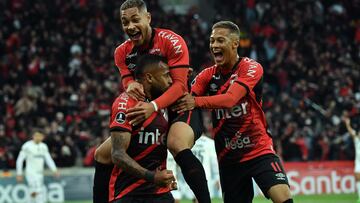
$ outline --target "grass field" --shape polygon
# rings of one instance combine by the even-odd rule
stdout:
[[[357,199],[356,195],[354,194],[341,194],[339,195],[333,194],[329,195],[310,195],[306,196],[302,195],[296,196],[294,198],[294,202],[299,203],[350,203],[356,203]],[[253,203],[269,203],[272,202],[268,200],[263,197],[258,197],[254,199]],[[64,203],[91,203],[91,201],[67,201]],[[218,199],[215,199],[211,202],[216,203],[221,203],[222,201]],[[191,203],[191,201],[189,200],[184,200],[180,202],[183,203]]]

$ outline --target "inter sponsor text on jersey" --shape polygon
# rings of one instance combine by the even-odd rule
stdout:
[[[138,162],[141,166],[150,170],[156,170],[157,168],[166,169],[166,164],[167,150],[163,140],[167,131],[167,122],[161,113],[155,112],[139,126],[134,126],[130,125],[125,113],[127,109],[136,105],[137,101],[129,97],[126,93],[122,93],[113,103],[112,108],[110,124],[110,131],[127,131],[131,133],[131,140],[127,151],[128,155]],[[158,187],[154,184],[138,178],[126,173],[116,166],[115,166],[112,172],[109,187],[109,201],[121,198],[125,196],[139,195],[160,194],[170,191],[168,188],[162,188]]]
[[[245,87],[247,91],[246,96],[240,99],[233,108],[225,109],[214,109],[212,112],[213,128],[213,135],[215,140],[215,144],[219,162],[222,166],[236,162],[240,162],[252,159],[263,154],[274,153],[273,149],[272,140],[267,130],[267,126],[264,113],[262,110],[262,93],[263,71],[262,66],[254,60],[245,57],[240,60],[229,73],[221,75],[220,68],[215,65],[205,69],[193,80],[192,91],[196,96],[207,95],[216,95],[225,93],[231,84],[237,83]]]

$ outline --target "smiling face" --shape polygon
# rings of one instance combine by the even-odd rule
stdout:
[[[225,28],[214,28],[212,31],[210,38],[210,50],[215,62],[218,66],[227,66],[227,65],[232,63],[232,62],[237,60],[237,49],[239,45],[239,41],[237,36],[230,32],[230,30]]]
[[[133,8],[128,8],[121,11],[120,18],[121,16],[122,27],[125,33],[127,34],[134,44],[136,46],[140,46],[144,44],[149,41],[150,41],[151,35],[151,29],[150,25],[151,19],[150,13],[147,12],[146,9],[142,9],[137,7],[131,7]]]

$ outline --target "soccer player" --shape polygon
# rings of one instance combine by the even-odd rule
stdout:
[[[154,112],[146,121],[141,124],[134,126],[129,123],[129,119],[126,115],[126,110],[136,105],[138,101],[131,97],[126,93],[122,93],[113,103],[110,123],[110,127],[112,147],[111,156],[115,166],[112,172],[109,184],[109,202],[114,202],[118,203],[125,202],[129,203],[134,202],[171,203],[175,202],[169,190],[174,189],[175,178],[171,170],[166,170],[167,149],[165,141],[168,128],[168,123],[162,112]],[[135,76],[143,86],[146,99],[151,100],[159,96],[171,86],[172,80],[169,74],[169,67],[161,56],[148,54],[141,57],[139,61]]]
[[[202,108],[213,109],[212,113],[213,129],[216,150],[219,163],[219,170],[224,202],[252,202],[254,192],[251,178],[254,178],[266,197],[277,203],[293,203],[286,174],[279,159],[275,154],[271,136],[268,131],[264,113],[262,109],[262,93],[263,69],[261,65],[255,61],[246,57],[240,58],[237,51],[239,44],[239,37],[240,31],[237,25],[229,21],[221,21],[213,25],[210,40],[210,50],[215,62],[215,65],[205,69],[195,77],[191,90],[194,96],[188,94],[180,100],[178,105],[173,109],[179,112],[196,108]]]
[[[49,153],[48,148],[46,144],[42,142],[44,138],[44,134],[40,132],[36,131],[33,135],[33,139],[24,143],[22,147],[16,162],[17,181],[22,183],[23,179],[23,165],[24,159],[26,162],[25,177],[29,187],[30,197],[30,203],[42,203],[46,202],[46,198],[43,191],[44,185],[44,177],[43,173],[44,169],[44,161],[48,166],[54,173],[55,177],[58,177],[59,175],[55,164]]]
[[[170,30],[150,27],[151,17],[143,0],[127,0],[120,6],[120,15],[123,31],[131,38],[116,48],[114,55],[115,63],[120,71],[123,85],[130,96],[135,98],[141,102],[144,98],[144,90],[141,84],[134,80],[134,72],[137,68],[136,60],[138,56],[148,53],[160,55],[166,58],[170,69],[170,73],[173,83],[166,92],[157,98],[147,103],[143,102],[127,111],[127,116],[131,119],[129,124],[136,125],[142,122],[146,119],[154,112],[165,109],[171,105],[187,91],[187,77],[189,69],[189,56],[188,49],[185,42],[182,37]],[[196,139],[199,138],[202,132],[202,119],[200,110],[195,109],[179,114],[169,113],[169,120],[171,124],[167,139],[167,146],[181,169],[186,181],[195,194],[200,203],[206,203],[210,202],[210,197],[204,170],[200,162],[193,154],[190,149],[194,144]],[[109,139],[96,149],[95,156],[96,164],[95,168],[94,189],[94,201],[107,191],[102,190],[108,181],[107,177],[112,168],[110,156],[111,143]]]
[[[347,130],[351,137],[353,138],[355,150],[355,166],[354,171],[356,182],[357,191],[358,195],[358,199],[357,202],[360,202],[360,132],[356,132],[351,126],[351,122],[349,117],[345,116],[344,115],[343,120],[344,122]]]

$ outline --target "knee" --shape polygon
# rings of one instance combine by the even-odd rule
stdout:
[[[172,130],[170,130],[168,134],[167,141],[167,147],[174,157],[176,154],[186,149],[190,149],[193,147],[194,143],[194,135],[186,131]]]

